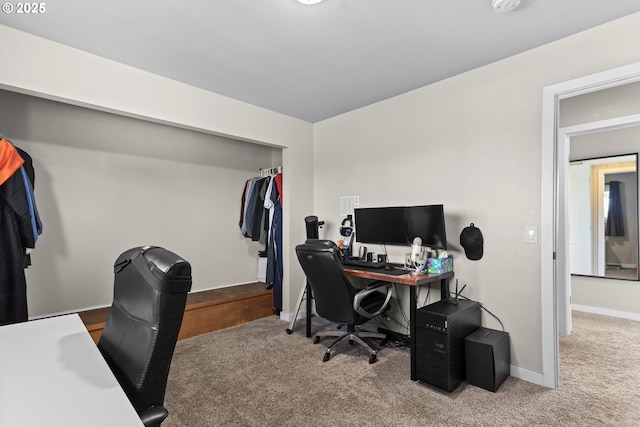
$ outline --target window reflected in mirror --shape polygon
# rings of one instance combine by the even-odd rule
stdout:
[[[638,280],[638,177],[637,172],[638,154],[620,155],[571,161],[570,166],[569,189],[570,265],[571,274],[626,280]]]

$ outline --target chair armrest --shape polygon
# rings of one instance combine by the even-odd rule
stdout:
[[[145,427],[159,427],[163,421],[167,418],[168,414],[167,409],[163,406],[156,406],[145,410],[138,414]]]
[[[388,287],[390,288],[393,284],[390,282],[381,280],[377,280],[368,284],[368,285],[365,289],[365,290],[376,289],[383,286]]]
[[[366,288],[355,295],[353,305],[354,311],[363,316],[368,318],[372,318],[379,315],[386,309],[391,298],[392,290],[392,283],[383,281],[377,281],[372,283]],[[361,305],[362,299],[374,292],[386,293],[386,297],[384,302],[379,309],[372,313],[366,311]],[[386,288],[386,291],[381,292],[381,288]]]

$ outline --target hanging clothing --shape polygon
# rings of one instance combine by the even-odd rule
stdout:
[[[39,235],[42,231],[42,226],[33,195],[33,183],[35,178],[30,157],[22,151],[29,161],[24,168],[25,162],[18,150],[7,139],[1,139],[0,144],[0,325],[19,322],[28,320],[28,316],[26,292],[26,281],[24,269],[30,265],[30,258],[26,251],[27,248],[34,248]]]
[[[250,205],[252,198],[254,189],[255,189],[254,185],[257,178],[253,178],[248,181],[243,194],[243,200],[244,202],[242,212],[241,223],[240,228],[241,234],[245,237],[249,237],[248,230],[252,228],[248,223],[247,213],[251,210]]]
[[[263,207],[265,208],[266,212],[266,235],[267,251],[268,249],[268,243],[270,240],[271,229],[271,225],[273,221],[275,202],[278,196],[277,189],[275,185],[275,180],[271,179],[268,184]]]
[[[3,138],[0,141],[0,185],[7,181],[24,163],[24,159],[19,154],[13,145],[7,140]]]
[[[251,229],[248,230],[250,238],[254,241],[260,241],[261,230],[263,227],[264,205],[264,199],[268,182],[271,178],[266,177],[256,181],[253,194],[254,202],[251,206],[253,210],[247,214],[251,216]]]
[[[252,241],[259,241],[266,244],[266,231],[270,226],[266,224],[264,203],[269,182],[271,181],[271,177],[264,177],[262,178],[253,178],[247,181],[241,198],[241,207],[239,224],[241,233],[244,237],[251,238]]]
[[[279,173],[274,176],[274,177],[278,190],[280,199],[280,203],[283,204],[283,190],[282,185],[283,187],[282,180],[282,173]]]
[[[249,179],[245,183],[241,197],[239,226],[243,236],[265,244],[265,251],[267,256],[266,277],[267,288],[272,289],[273,299],[273,307],[280,311],[282,307],[282,288],[283,274],[282,241],[282,173],[278,172],[273,176],[265,176]],[[275,168],[274,171],[280,170]]]
[[[250,238],[254,241],[258,241],[260,234],[260,227],[262,218],[264,193],[262,189],[268,178],[254,178],[250,180],[248,189],[245,196],[244,213],[243,222],[241,226],[241,232],[244,237]]]
[[[274,208],[274,216],[272,225],[271,236],[267,253],[267,281],[268,287],[271,287],[273,291],[273,309],[282,310],[282,289],[283,275],[282,242],[282,209],[279,201],[276,201]]]
[[[250,179],[246,181],[242,194],[241,199],[240,209],[239,226],[243,235],[244,235],[243,229],[246,201],[247,194],[249,190],[251,179]],[[245,230],[246,232],[246,227]]]
[[[271,221],[271,226],[268,234],[269,236],[267,248],[267,259],[266,282],[268,287],[272,289],[273,297],[273,307],[278,310],[282,309],[283,258],[282,251],[282,214],[281,195],[278,187],[276,178],[280,173],[273,178],[264,205],[268,210]]]

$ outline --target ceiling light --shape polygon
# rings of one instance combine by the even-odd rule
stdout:
[[[492,5],[495,12],[500,13],[508,12],[514,9],[519,6],[521,0],[492,0]]]
[[[316,4],[322,1],[323,0],[296,0],[299,2],[303,4],[310,5]]]

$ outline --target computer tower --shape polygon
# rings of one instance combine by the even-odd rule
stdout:
[[[478,302],[465,300],[457,300],[457,304],[448,300],[442,300],[416,310],[416,347],[415,351],[416,363],[416,376],[418,380],[445,392],[453,392],[466,378],[465,367],[465,337],[481,326],[481,317],[480,306]]]
[[[500,386],[510,374],[510,349],[509,336],[507,332],[500,331],[486,328],[479,328],[465,338],[465,349],[467,380],[468,383],[485,389],[493,392],[497,391]]]

